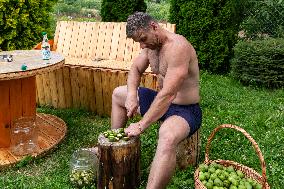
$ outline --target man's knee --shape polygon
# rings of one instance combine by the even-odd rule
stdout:
[[[178,143],[176,138],[172,133],[172,132],[163,128],[160,128],[159,133],[158,145],[164,150],[171,150],[175,148],[176,148],[177,144]]]
[[[113,91],[112,96],[112,100],[118,101],[122,101],[126,96],[126,92],[127,92],[126,86],[118,86],[120,87],[116,87]]]

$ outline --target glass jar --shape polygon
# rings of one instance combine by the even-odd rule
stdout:
[[[19,118],[14,120],[12,125],[11,132],[11,143],[10,147],[13,154],[19,156],[31,154],[37,152],[38,148],[37,147],[37,133],[36,128],[35,117],[21,117]]]
[[[77,150],[73,153],[70,163],[70,179],[71,183],[80,188],[94,186],[96,183],[98,167],[98,159],[94,152],[86,148],[82,148]]]

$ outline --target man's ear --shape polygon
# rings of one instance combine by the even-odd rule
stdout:
[[[152,21],[150,23],[150,27],[155,31],[158,27],[157,23],[156,23]]]

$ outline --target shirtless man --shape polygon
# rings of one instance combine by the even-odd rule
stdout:
[[[115,89],[112,96],[112,108],[111,121],[112,129],[120,128],[125,126],[127,119],[137,113],[141,114],[143,117],[139,122],[130,124],[125,130],[128,136],[136,136],[141,134],[153,123],[159,120],[163,121],[160,127],[157,149],[154,159],[152,163],[147,185],[147,189],[161,189],[166,188],[174,172],[176,164],[176,150],[178,143],[195,132],[201,126],[201,110],[198,103],[200,99],[199,92],[199,70],[197,56],[195,51],[191,44],[182,36],[168,31],[160,27],[156,21],[151,18],[147,13],[137,12],[128,17],[126,29],[127,37],[131,38],[136,42],[140,43],[141,52],[134,60],[129,73],[127,82],[127,86],[120,86]],[[153,73],[157,74],[159,90],[158,92],[147,88],[139,87],[142,74],[150,64]]]

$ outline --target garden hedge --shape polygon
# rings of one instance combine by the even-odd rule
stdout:
[[[32,47],[42,39],[41,32],[46,31],[50,33],[49,29],[50,23],[50,14],[52,7],[58,0],[27,0],[29,1],[21,0],[16,1],[14,0],[6,0],[4,1],[0,1],[0,38],[0,49],[3,50],[28,49]]]
[[[248,5],[247,1],[241,0],[213,0],[209,1],[199,0],[171,0],[170,17],[170,22],[175,23],[178,33],[184,36],[192,43],[196,50],[198,55],[201,69],[204,69],[214,73],[225,73],[229,71],[230,67],[230,60],[233,54],[233,48],[237,41],[237,35],[239,30],[239,26],[244,17],[244,13]]]
[[[245,84],[249,84],[267,87],[268,88],[276,88],[284,86],[284,38],[280,38],[276,39],[272,38],[268,38],[270,39],[251,41],[242,41],[237,44],[234,49],[234,57],[232,60],[232,76]]]
[[[124,22],[127,20],[128,16],[132,14],[137,11],[144,12],[146,11],[147,7],[146,2],[145,4],[144,0],[102,0],[101,9],[101,13],[102,21],[111,22]]]

